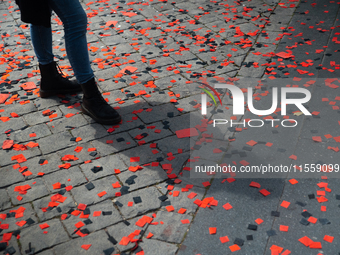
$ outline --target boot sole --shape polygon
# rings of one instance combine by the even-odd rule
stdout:
[[[71,94],[79,92],[83,91],[82,90],[80,86],[79,88],[70,90],[40,90],[40,96],[41,98],[45,98],[60,94]]]
[[[105,120],[98,118],[89,111],[83,106],[83,103],[81,106],[81,111],[85,114],[89,116],[93,119],[98,123],[106,125],[112,125],[117,124],[121,122],[121,116],[117,117],[119,118],[111,119],[107,119],[109,120],[103,119]]]

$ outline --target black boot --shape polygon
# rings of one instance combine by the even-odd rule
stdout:
[[[81,109],[83,113],[91,117],[97,122],[102,124],[109,125],[117,124],[121,121],[121,117],[116,110],[113,109],[104,99],[98,88],[94,78],[89,81],[81,85],[84,94]]]
[[[45,65],[39,64],[40,73],[41,73],[40,93],[40,97],[43,98],[59,94],[74,93],[79,92],[82,90],[80,85],[74,80],[71,81],[62,75],[61,71],[57,63],[53,61],[52,63]]]

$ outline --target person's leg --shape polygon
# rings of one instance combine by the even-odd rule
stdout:
[[[58,69],[55,61],[54,63],[54,58],[52,46],[52,31],[51,27],[40,26],[36,25],[31,25],[30,27],[32,44],[39,63],[39,67],[41,76],[40,89],[40,96],[43,98],[58,94],[69,93],[73,93],[81,91],[80,85],[74,81],[71,81],[64,77],[63,76]]]
[[[103,124],[112,125],[121,122],[121,116],[105,101],[100,92],[95,81],[93,72],[91,68],[86,37],[87,27],[87,16],[79,1],[80,0],[49,0],[50,5],[51,7],[62,21],[64,26],[65,42],[67,55],[76,77],[84,93],[81,109],[83,113],[90,116],[99,123]]]
[[[52,32],[51,28],[49,28],[42,26],[32,25],[30,26],[31,38],[35,53],[40,64],[45,65],[49,64],[54,61],[54,56],[52,52]]]
[[[53,11],[56,13],[63,23],[64,29],[66,49],[67,55],[76,77],[79,83],[82,84],[92,79],[94,75],[90,65],[87,43],[86,35],[87,23],[87,18],[86,14],[79,1],[80,0],[49,0],[49,3]]]
[[[58,69],[55,61],[54,63],[54,57],[52,47],[52,31],[51,27],[47,27],[34,25],[31,25],[31,35],[34,51],[38,59],[39,64],[39,68],[41,76],[40,87],[40,97],[44,98],[59,94],[69,93],[73,93],[81,91],[81,86],[75,81],[71,81],[63,76]]]

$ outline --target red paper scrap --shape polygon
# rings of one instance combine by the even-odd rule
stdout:
[[[87,250],[93,245],[89,244],[85,244],[81,245],[81,249],[82,248],[85,250]]]
[[[176,131],[176,134],[179,139],[181,138],[190,137],[198,136],[199,134],[196,128],[186,128],[188,129],[184,129]]]
[[[18,87],[24,88],[22,89],[26,90],[32,90],[37,88],[34,82],[27,82],[25,83],[24,83]]]

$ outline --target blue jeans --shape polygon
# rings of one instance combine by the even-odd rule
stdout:
[[[86,37],[87,19],[86,14],[79,1],[80,0],[47,0],[52,10],[58,15],[59,19],[63,22],[67,55],[74,72],[75,76],[80,84],[85,83],[94,77],[90,64]],[[34,50],[40,64],[45,65],[54,61],[54,57],[52,49],[52,29],[42,26],[31,25],[31,36]]]

